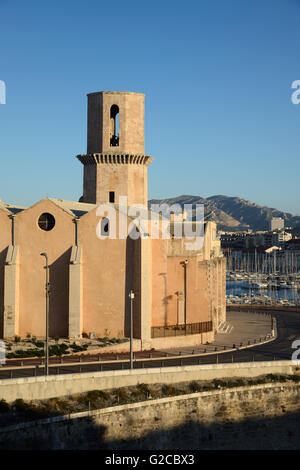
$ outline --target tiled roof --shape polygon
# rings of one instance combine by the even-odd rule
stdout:
[[[60,207],[71,215],[72,215],[79,218],[86,214],[98,206],[95,204],[84,203],[73,201],[69,201],[53,198],[49,198],[50,202],[51,201]]]
[[[12,204],[8,204],[4,203],[1,201],[2,206],[3,204],[4,210],[6,210],[10,212],[10,213],[15,215],[16,214],[26,209],[26,207],[14,205]],[[0,206],[2,209],[1,205]]]

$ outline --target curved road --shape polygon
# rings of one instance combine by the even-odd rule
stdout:
[[[177,357],[161,358],[157,359],[139,360],[134,363],[134,368],[164,367],[171,366],[202,364],[227,363],[233,362],[236,363],[241,362],[283,360],[290,360],[293,352],[292,344],[295,339],[300,339],[300,312],[274,312],[271,313],[277,320],[277,338],[269,343],[231,352],[226,352],[207,355],[196,355],[181,358]],[[49,365],[49,374],[83,373],[85,372],[129,369],[129,364],[128,360],[115,360],[111,362],[104,362],[81,363],[77,365]],[[18,378],[45,374],[42,365],[37,369],[34,367],[24,368],[20,367],[16,369],[12,370],[7,367],[0,369],[0,379]]]

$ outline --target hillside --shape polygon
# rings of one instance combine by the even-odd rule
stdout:
[[[269,230],[269,221],[273,217],[280,217],[284,219],[286,227],[290,226],[293,227],[300,226],[300,216],[295,216],[289,213],[283,212],[276,209],[258,205],[250,201],[237,197],[230,197],[222,195],[218,195],[205,198],[198,196],[183,195],[177,197],[160,200],[150,200],[148,205],[166,203],[170,205],[175,204],[179,204],[182,208],[184,204],[204,204],[205,208],[205,219],[216,222],[220,230],[237,231],[251,229],[255,231],[260,230]]]

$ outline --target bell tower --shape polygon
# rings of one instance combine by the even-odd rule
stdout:
[[[144,154],[144,107],[145,95],[140,93],[104,91],[88,94],[88,121],[87,144],[87,154],[76,156],[84,164],[83,195],[80,201],[90,203],[118,203],[119,196],[128,196],[128,205],[137,204],[143,204],[147,206],[148,197],[147,176],[147,169],[153,158]]]

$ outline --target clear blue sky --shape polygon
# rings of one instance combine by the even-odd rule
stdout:
[[[300,0],[154,0],[148,1],[50,0],[0,0],[0,79],[7,83],[7,105],[0,105],[0,198],[7,202],[29,205],[46,196],[77,200],[82,195],[82,166],[74,155],[86,152],[86,93],[104,90],[136,91],[146,93],[146,153],[156,158],[149,170],[149,198],[162,198],[185,194],[208,196],[218,194],[243,197],[257,203],[300,214],[299,182],[300,106],[291,103],[291,83],[300,78],[299,46],[300,42]]]

